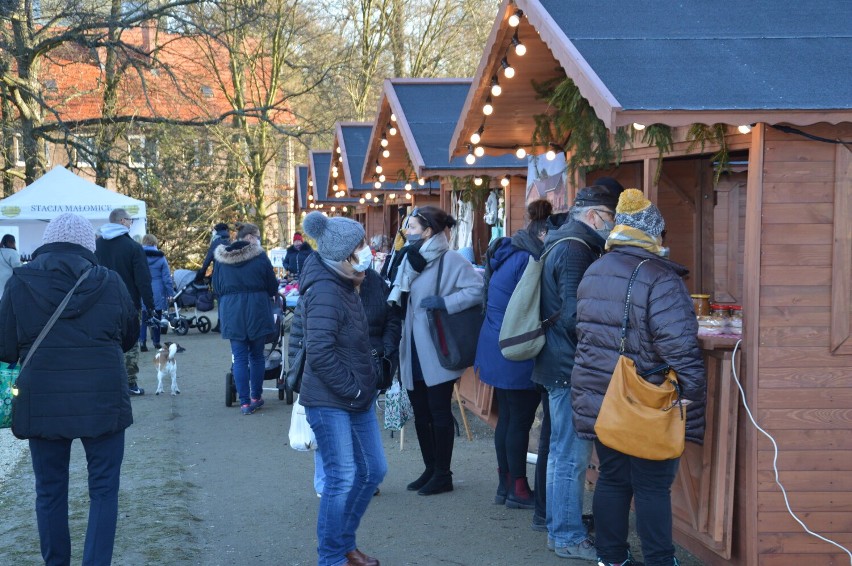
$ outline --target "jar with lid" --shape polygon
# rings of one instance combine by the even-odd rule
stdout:
[[[721,319],[725,319],[729,317],[729,305],[719,304],[711,304],[711,316]]]
[[[737,334],[742,334],[743,319],[742,308],[740,305],[729,305],[730,318],[729,322],[730,328],[732,333]]]
[[[692,294],[691,296],[693,303],[696,316],[708,316],[711,314],[710,301],[710,295],[706,294]]]

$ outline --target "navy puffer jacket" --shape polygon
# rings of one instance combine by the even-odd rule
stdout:
[[[545,249],[550,249],[558,240],[568,237],[578,238],[583,241],[570,240],[560,243],[546,257],[541,280],[541,318],[547,318],[559,312],[560,316],[556,323],[547,330],[545,345],[535,360],[532,381],[544,386],[565,388],[570,386],[577,340],[576,335],[577,289],[586,270],[602,253],[605,240],[591,228],[580,221],[569,220],[558,229],[549,231],[545,239]]]
[[[313,250],[307,242],[304,242],[298,250],[294,245],[289,246],[287,250],[283,264],[284,268],[292,275],[297,276],[300,274],[306,260],[311,254]]]
[[[635,361],[638,372],[647,371],[666,363],[676,371],[686,399],[693,401],[687,407],[686,439],[701,444],[704,436],[706,384],[705,370],[697,338],[697,322],[690,297],[682,278],[687,272],[684,267],[637,247],[618,246],[588,268],[578,290],[578,342],[572,379],[572,401],[575,427],[580,438],[595,439],[594,425],[619,355],[620,335],[628,282],[636,266],[644,259],[651,259],[639,269],[632,291],[625,355]],[[663,376],[652,376],[649,381],[660,384]]]
[[[117,272],[98,265],[94,253],[76,244],[59,242],[41,246],[34,253],[34,261],[15,269],[0,303],[0,360],[9,363],[24,360],[40,332],[84,270],[92,270],[79,287],[18,378],[19,396],[14,400],[13,432],[17,438],[67,439],[96,437],[122,431],[133,423],[123,352],[131,348],[138,338],[139,321],[135,304]]]
[[[172,278],[169,266],[164,253],[153,246],[143,246],[151,275],[152,288],[155,308],[162,310],[168,310],[169,305],[166,298],[174,296],[175,292],[173,287]]]
[[[298,309],[301,313],[307,354],[300,393],[300,403],[307,407],[331,407],[354,411],[369,411],[377,394],[377,380],[373,373],[370,350],[369,327],[366,314],[353,282],[345,279],[327,267],[317,253],[313,253],[304,263],[300,278],[300,296]]]
[[[240,240],[228,246],[219,246],[215,253],[216,268],[214,269],[213,282],[219,296],[219,315],[222,339],[251,340],[274,335],[275,329],[271,297],[277,295],[278,283],[270,261],[260,246]]]

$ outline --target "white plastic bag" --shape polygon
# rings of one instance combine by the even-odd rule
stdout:
[[[317,443],[316,438],[308,423],[304,406],[300,402],[298,396],[292,408],[291,420],[289,432],[289,441],[290,445],[294,450],[301,451],[307,451],[317,449]]]

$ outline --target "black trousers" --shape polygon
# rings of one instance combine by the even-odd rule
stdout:
[[[547,391],[544,387],[538,386],[543,411],[543,415],[540,432],[537,456],[537,461],[535,469],[535,486],[534,490],[535,500],[535,508],[534,515],[542,520],[546,519],[546,495],[547,463],[549,455],[549,451],[551,431],[551,425],[549,405],[549,396]]]
[[[526,477],[526,462],[529,440],[529,433],[535,418],[536,411],[540,401],[540,394],[535,390],[517,390],[494,388],[498,403],[498,420],[496,425],[494,442],[499,469],[510,473],[512,479]]]

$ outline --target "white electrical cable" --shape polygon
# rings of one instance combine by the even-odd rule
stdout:
[[[791,509],[786,490],[780,481],[777,463],[779,450],[775,439],[757,423],[751,412],[747,403],[745,393],[737,375],[735,362],[737,352],[742,340],[738,340],[733,350],[731,363],[732,367],[732,373],[741,395],[744,407],[750,420],[757,430],[759,431],[771,441],[774,448],[773,466],[775,482],[781,490],[783,495],[786,507],[789,513],[798,524],[809,534],[815,537],[831,544],[844,551],[850,558],[850,565],[852,565],[852,552],[848,549],[840,544],[817,533],[810,530],[802,520]]]

